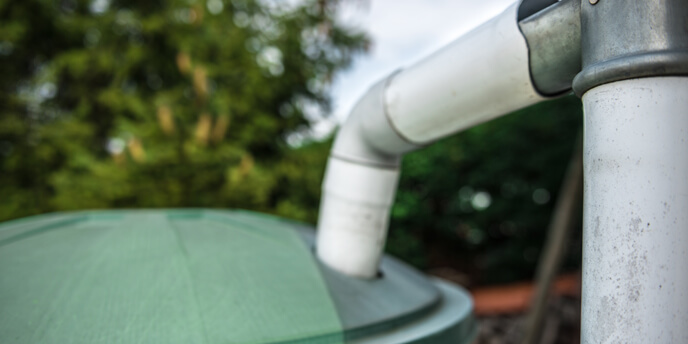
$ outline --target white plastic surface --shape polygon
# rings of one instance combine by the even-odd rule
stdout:
[[[585,118],[585,145],[584,168],[585,178],[582,318],[582,343],[688,343],[688,77],[657,77],[620,81],[595,87],[583,95]]]
[[[323,185],[323,194],[321,200],[316,247],[318,257],[330,267],[348,275],[369,278],[375,277],[386,239],[390,208],[394,199],[399,173],[398,168],[382,168],[370,166],[331,157],[328,164]]]
[[[373,85],[358,102],[344,125],[340,128],[331,151],[331,155],[349,161],[366,165],[394,167],[398,167],[401,154],[419,147],[404,140],[390,125],[384,106],[384,91],[388,81],[387,77]]]
[[[535,103],[545,99],[536,92],[530,80],[528,53],[526,42],[519,29],[517,22],[517,12],[519,0],[501,14],[458,39],[416,65],[404,70],[393,78],[386,92],[386,105],[388,114],[394,126],[407,140],[419,144],[424,144]]]

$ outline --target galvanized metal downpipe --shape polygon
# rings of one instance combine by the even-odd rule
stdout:
[[[582,96],[585,120],[584,155],[584,217],[582,323],[582,343],[688,343],[688,183],[688,2],[683,0],[631,1],[581,1],[583,71],[576,77],[573,86],[577,94]]]
[[[520,2],[516,2],[502,13],[415,65],[393,75],[372,87],[356,106],[338,134],[329,160],[323,185],[316,248],[318,257],[329,267],[346,274],[363,278],[374,278],[378,272],[378,266],[385,242],[390,209],[395,195],[399,173],[399,163],[403,154],[431,143],[441,138],[546,99],[544,95],[561,94],[562,89],[538,91],[533,84],[538,75],[531,75],[533,59],[529,57],[528,44],[533,45],[538,39],[526,42],[517,18]],[[551,54],[544,58],[555,70],[559,56]],[[547,47],[548,37],[544,37],[540,47]],[[556,32],[567,33],[564,28]]]

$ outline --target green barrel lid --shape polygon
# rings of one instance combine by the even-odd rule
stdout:
[[[313,230],[309,226],[265,215],[243,211],[192,209],[188,210],[152,210],[96,211],[46,214],[0,224],[0,343],[366,343],[458,343],[471,341],[475,332],[471,300],[463,289],[438,280],[430,280],[415,270],[390,257],[383,258],[380,278],[363,280],[342,275],[320,264],[313,254]]]

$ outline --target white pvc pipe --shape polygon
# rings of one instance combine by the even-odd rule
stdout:
[[[583,95],[585,117],[585,144],[584,167],[585,178],[582,319],[582,343],[688,343],[688,201],[688,77],[655,77],[614,82],[593,88]]]
[[[387,120],[383,103],[383,92],[387,81],[382,81],[371,88],[355,107],[346,124],[340,129],[334,144],[325,174],[319,214],[316,248],[318,257],[327,265],[348,275],[369,278],[375,277],[385,242],[390,210],[398,182],[400,153],[415,147],[400,139]],[[380,147],[390,147],[386,153]],[[374,138],[376,144],[372,144],[370,138]]]
[[[387,110],[394,127],[411,142],[424,144],[530,105],[545,99],[536,92],[531,82],[527,44],[518,27],[517,16],[520,1],[513,4],[502,13],[415,65],[405,70],[393,78],[386,92]]]
[[[450,134],[543,100],[536,92],[530,80],[527,45],[517,25],[518,0],[504,12],[418,64],[373,86],[359,102],[338,134],[331,155],[326,172],[318,222],[317,255],[329,267],[349,275],[365,278],[376,276],[386,237],[390,210],[395,195],[401,154]]]
[[[323,186],[323,195],[320,208],[318,228],[317,247],[318,256],[323,262],[339,271],[352,276],[367,278],[376,277],[386,237],[390,211],[398,181],[399,170],[362,165],[332,157],[329,161]]]

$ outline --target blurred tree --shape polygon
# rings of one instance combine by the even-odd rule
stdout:
[[[570,96],[539,104],[476,127],[408,155],[404,158],[399,189],[392,213],[388,250],[393,254],[404,257],[418,267],[425,268],[452,266],[470,274],[476,283],[493,283],[513,281],[532,277],[567,164],[574,150],[574,144],[582,123],[582,107],[579,99]],[[571,243],[568,258],[569,266],[580,266],[580,234]]]
[[[309,122],[328,110],[327,86],[335,73],[349,65],[354,55],[365,50],[368,43],[364,35],[340,27],[334,21],[335,3],[317,0],[294,2],[246,0],[36,0],[16,1],[0,0],[0,194],[0,220],[55,210],[116,207],[239,207],[275,213],[312,222],[316,215],[320,181],[328,149],[326,142],[293,151],[286,142],[291,136],[307,130]]]

